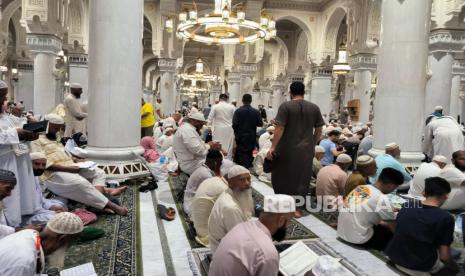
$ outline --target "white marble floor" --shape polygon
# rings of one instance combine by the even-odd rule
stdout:
[[[156,217],[156,205],[159,203],[171,207],[176,208],[166,178],[159,181],[159,188],[155,191],[151,193],[142,193],[140,197],[140,211],[143,269],[144,275],[179,275],[177,276],[194,275],[190,268],[187,253],[191,249],[182,224],[178,215],[175,220],[170,222],[161,220]],[[362,274],[379,276],[398,275],[392,270],[381,260],[369,252],[351,247],[337,240],[337,236],[336,231],[311,215],[298,219],[302,224],[317,235],[336,252],[363,270]],[[257,191],[264,195],[273,194],[272,188],[254,178],[253,186]]]

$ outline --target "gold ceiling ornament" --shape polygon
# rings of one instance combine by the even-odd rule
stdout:
[[[214,0],[215,8],[213,12],[202,17],[198,17],[197,5],[193,2],[192,8],[183,10],[178,16],[178,22],[176,30],[176,34],[178,38],[189,41],[195,41],[206,44],[213,45],[230,45],[251,43],[261,39],[269,40],[277,35],[275,20],[262,11],[259,23],[246,19],[246,15],[242,3],[232,6],[231,0]],[[171,33],[174,29],[174,22],[173,18],[169,17],[165,22],[165,30]]]
[[[345,43],[341,42],[338,53],[338,58],[337,62],[333,66],[333,73],[337,75],[344,75],[348,74],[351,70],[351,68],[347,61],[347,48]]]

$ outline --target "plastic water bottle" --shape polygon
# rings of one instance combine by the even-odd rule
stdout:
[[[160,164],[165,164],[167,160],[165,159],[167,159],[165,155],[161,155],[159,161],[160,159]]]

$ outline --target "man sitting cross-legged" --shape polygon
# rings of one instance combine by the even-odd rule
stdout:
[[[119,215],[127,215],[128,209],[117,205],[108,200],[102,193],[109,192],[113,195],[120,193],[125,187],[115,190],[110,190],[105,187],[105,175],[103,171],[97,168],[93,170],[89,169],[82,169],[75,163],[73,159],[65,150],[63,145],[57,141],[57,133],[63,129],[64,121],[58,116],[48,116],[49,123],[48,130],[46,135],[40,135],[38,140],[34,141],[31,145],[34,152],[42,152],[48,160],[45,161],[45,172],[42,176],[41,179],[49,190],[58,195],[81,203],[109,213],[115,213]]]
[[[456,271],[457,266],[453,261],[450,255],[450,246],[454,238],[454,219],[450,213],[439,208],[447,199],[451,189],[450,185],[445,179],[438,177],[429,177],[425,181],[423,194],[426,200],[405,203],[403,207],[397,216],[395,233],[393,238],[386,251],[389,258],[396,264],[397,268],[409,275],[430,275],[430,273],[436,273],[439,275],[448,275],[443,273],[445,269]]]
[[[395,217],[394,209],[391,205],[386,195],[394,191],[400,185],[404,182],[403,174],[395,169],[389,168],[385,168],[381,173],[375,185],[361,185],[356,187],[344,200],[344,209],[340,210],[338,221],[337,233],[340,238],[350,243],[383,251],[393,236],[394,221]]]

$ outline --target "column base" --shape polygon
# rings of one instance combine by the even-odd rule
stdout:
[[[109,148],[87,147],[86,150],[88,159],[97,163],[99,168],[101,168],[106,174],[108,179],[112,179],[121,181],[148,176],[150,173],[145,161],[140,155],[143,153],[143,149],[138,146],[137,147],[115,148]]]
[[[425,157],[424,153],[418,152],[401,152],[401,156],[400,161],[404,166],[409,173],[413,175],[415,174],[418,168],[421,164]],[[385,149],[377,149],[373,148],[369,151],[369,155],[370,155],[374,158],[385,153]]]

